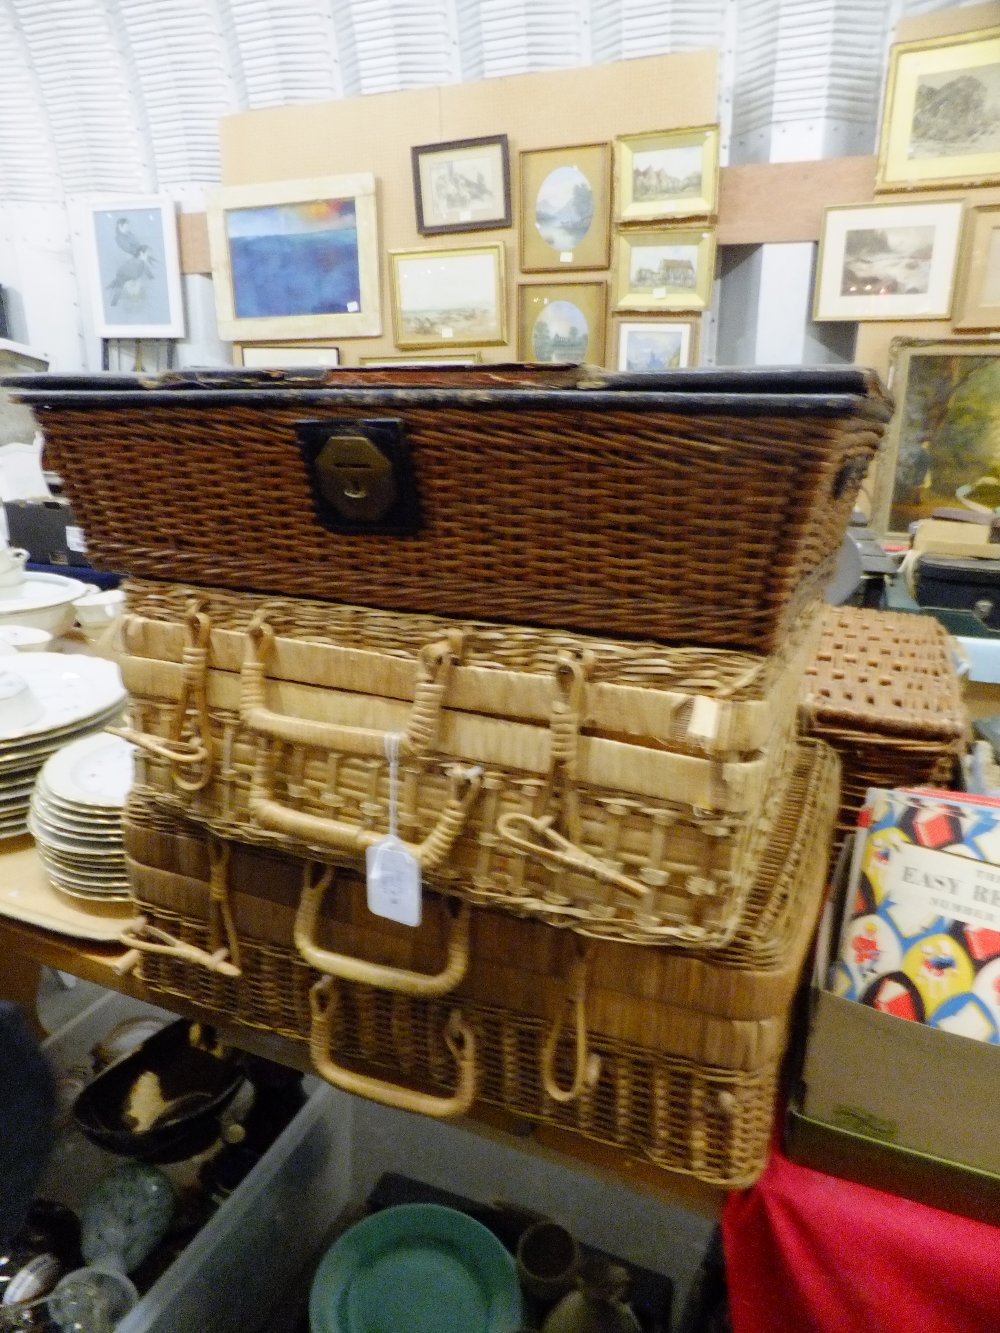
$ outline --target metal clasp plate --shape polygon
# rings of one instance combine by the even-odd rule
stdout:
[[[335,531],[403,535],[418,531],[421,521],[415,481],[402,420],[377,418],[327,422],[311,421],[296,423],[298,442],[308,468],[317,514],[323,525]]]

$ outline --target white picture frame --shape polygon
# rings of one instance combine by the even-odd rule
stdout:
[[[173,200],[164,195],[88,196],[79,200],[94,330],[103,339],[182,338],[185,332],[176,212]]]

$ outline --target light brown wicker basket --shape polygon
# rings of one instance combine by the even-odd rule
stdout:
[[[766,1156],[776,1082],[793,995],[820,906],[837,789],[837,757],[819,742],[799,747],[789,795],[754,892],[753,909],[728,950],[710,955],[602,942],[583,944],[545,925],[473,908],[465,974],[455,979],[462,919],[429,895],[422,927],[413,932],[369,916],[359,881],[343,875],[324,897],[316,917],[300,900],[301,868],[269,852],[224,844],[132,797],[124,824],[134,891],[148,925],[140,970],[151,992],[191,1000],[232,1020],[308,1041],[317,1071],[347,1090],[440,1116],[466,1110],[474,1098],[623,1148],[630,1153],[714,1184],[745,1185],[758,1173]],[[236,976],[219,970],[220,906],[224,902],[239,939]]]
[[[854,368],[693,370],[654,376],[621,376],[585,368],[485,367],[390,372],[344,368],[318,375],[188,371],[158,378],[41,376],[8,384],[35,408],[44,432],[46,461],[62,478],[96,567],[130,574],[468,617],[487,612],[495,620],[771,651],[791,626],[806,588],[814,594],[842,540],[858,489],[884,431],[890,404],[874,375]],[[372,455],[374,469],[392,473],[381,519],[344,517],[374,497],[339,456]]]
[[[121,667],[130,698],[131,737],[141,748],[136,789],[172,812],[199,821],[220,836],[355,868],[390,824],[387,734],[399,733],[398,824],[432,888],[608,938],[723,946],[733,933],[784,788],[802,670],[815,649],[821,609],[811,606],[782,652],[766,657],[728,651],[601,640],[547,630],[453,621],[310,601],[129,581]]]
[[[800,724],[803,733],[821,738],[837,749],[842,761],[842,800],[837,822],[840,837],[853,830],[868,788],[922,785],[953,786],[957,759],[967,746],[971,732],[951,637],[939,621],[931,616],[846,606],[825,608],[821,641],[802,681]]]

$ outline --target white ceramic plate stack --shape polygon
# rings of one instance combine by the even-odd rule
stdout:
[[[39,855],[52,886],[76,899],[126,902],[129,894],[122,834],[122,808],[132,784],[134,748],[125,741],[103,732],[73,741],[50,757],[40,771],[30,804],[29,825]]]
[[[126,696],[117,664],[103,659],[64,654],[34,653],[0,658],[0,840],[27,833],[29,805],[39,772],[50,756],[79,737],[96,732],[119,719]]]

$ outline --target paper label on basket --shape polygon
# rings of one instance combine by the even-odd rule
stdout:
[[[83,529],[77,526],[68,525],[65,530],[65,538],[67,549],[76,553],[85,553],[87,548]]]
[[[420,864],[399,839],[390,834],[369,847],[366,852],[367,904],[372,914],[412,927],[420,925],[422,901]]]
[[[709,740],[715,739],[718,730],[720,713],[720,707],[718,701],[701,695],[694,697],[690,721],[688,727],[688,736]]]

